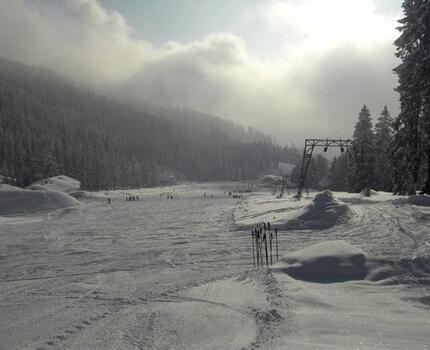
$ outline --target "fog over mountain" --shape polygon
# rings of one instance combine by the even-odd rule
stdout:
[[[279,142],[292,142],[301,143],[304,136],[349,136],[358,111],[365,102],[376,116],[386,103],[394,113],[397,108],[397,97],[393,90],[397,79],[390,69],[398,64],[392,43],[398,34],[395,29],[400,12],[396,14],[380,11],[374,1],[333,0],[327,1],[320,0],[251,2],[244,13],[238,13],[238,21],[255,24],[255,31],[275,48],[269,52],[259,51],[241,35],[234,32],[211,32],[193,41],[169,41],[156,45],[132,27],[124,15],[108,8],[104,2],[93,0],[2,0],[0,4],[0,55],[9,59],[50,68],[102,93],[129,100],[185,106],[227,118],[244,125],[256,127],[276,137]]]

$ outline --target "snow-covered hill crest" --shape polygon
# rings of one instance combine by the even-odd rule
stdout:
[[[68,194],[60,190],[48,189],[43,189],[43,186],[32,189],[26,189],[4,184],[0,184],[0,215],[12,215],[33,213],[43,211],[51,211],[63,208],[72,207],[77,205],[80,203]],[[71,187],[65,186],[57,186],[60,188],[67,190],[71,190]],[[52,185],[48,183],[47,185]]]

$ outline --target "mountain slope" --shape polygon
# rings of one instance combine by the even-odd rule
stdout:
[[[251,129],[246,130],[229,121],[190,110],[158,107],[147,109],[125,105],[80,88],[70,81],[48,70],[0,59],[0,174],[16,179],[15,183],[22,186],[44,177],[65,174],[80,180],[84,188],[96,189],[126,187],[158,184],[160,174],[167,171],[174,172],[184,180],[230,180],[255,178],[259,173],[278,160],[291,161],[290,157],[297,158],[296,150],[282,148],[272,143],[271,138],[258,131]]]

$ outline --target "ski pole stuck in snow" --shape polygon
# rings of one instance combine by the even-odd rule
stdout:
[[[272,246],[273,234],[264,232],[262,226],[251,231],[252,244],[253,256],[253,260],[254,266],[264,266],[265,262],[267,267],[269,265],[269,248],[270,250],[270,264],[273,264],[272,250]]]
[[[272,232],[269,232],[269,240],[270,256],[270,262],[271,266],[273,264],[272,251],[272,241],[273,237]]]
[[[263,265],[263,259],[262,244],[262,238],[261,229],[258,229],[258,251],[260,263],[260,265]]]
[[[279,258],[278,257],[278,230],[279,229],[275,228],[275,232],[276,246],[276,260],[278,263]]]
[[[255,241],[255,247],[256,261],[257,267],[259,264],[259,241],[258,232],[257,230],[253,230],[253,233]],[[253,247],[254,249],[254,246]]]
[[[253,264],[255,268],[256,262],[255,258],[254,243],[254,237],[255,239],[254,231],[251,232],[252,242],[252,248],[253,260]]]
[[[266,266],[268,266],[269,265],[268,254],[267,240],[267,236],[266,233],[264,233],[263,238],[264,243],[265,247],[265,252]]]
[[[264,258],[263,241],[263,236],[262,231],[263,230],[259,229],[259,247],[260,253],[259,251],[260,257],[260,265],[263,266],[264,266]]]
[[[260,263],[262,267],[264,264],[264,258],[263,241],[263,235],[260,229],[258,229],[259,241],[259,249]]]
[[[270,262],[271,266],[273,264],[272,251],[272,243],[273,235],[272,235],[270,222],[268,222],[267,225],[268,232],[269,244],[270,258]]]

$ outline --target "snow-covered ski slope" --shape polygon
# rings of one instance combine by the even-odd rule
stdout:
[[[41,214],[0,217],[0,349],[393,349],[425,349],[430,347],[430,208],[409,204],[407,200],[392,202],[395,197],[382,193],[367,199],[345,193],[335,193],[336,198],[348,204],[350,214],[325,229],[283,229],[279,234],[280,256],[327,240],[342,240],[364,251],[371,270],[365,279],[338,283],[316,283],[294,279],[280,270],[253,269],[250,231],[244,229],[264,220],[283,224],[287,218],[298,218],[315,194],[297,203],[288,198],[278,199],[264,191],[249,194],[238,200],[223,194],[237,185],[225,184],[185,184],[164,188],[94,193],[79,206]],[[139,195],[139,201],[124,201],[125,195]]]

